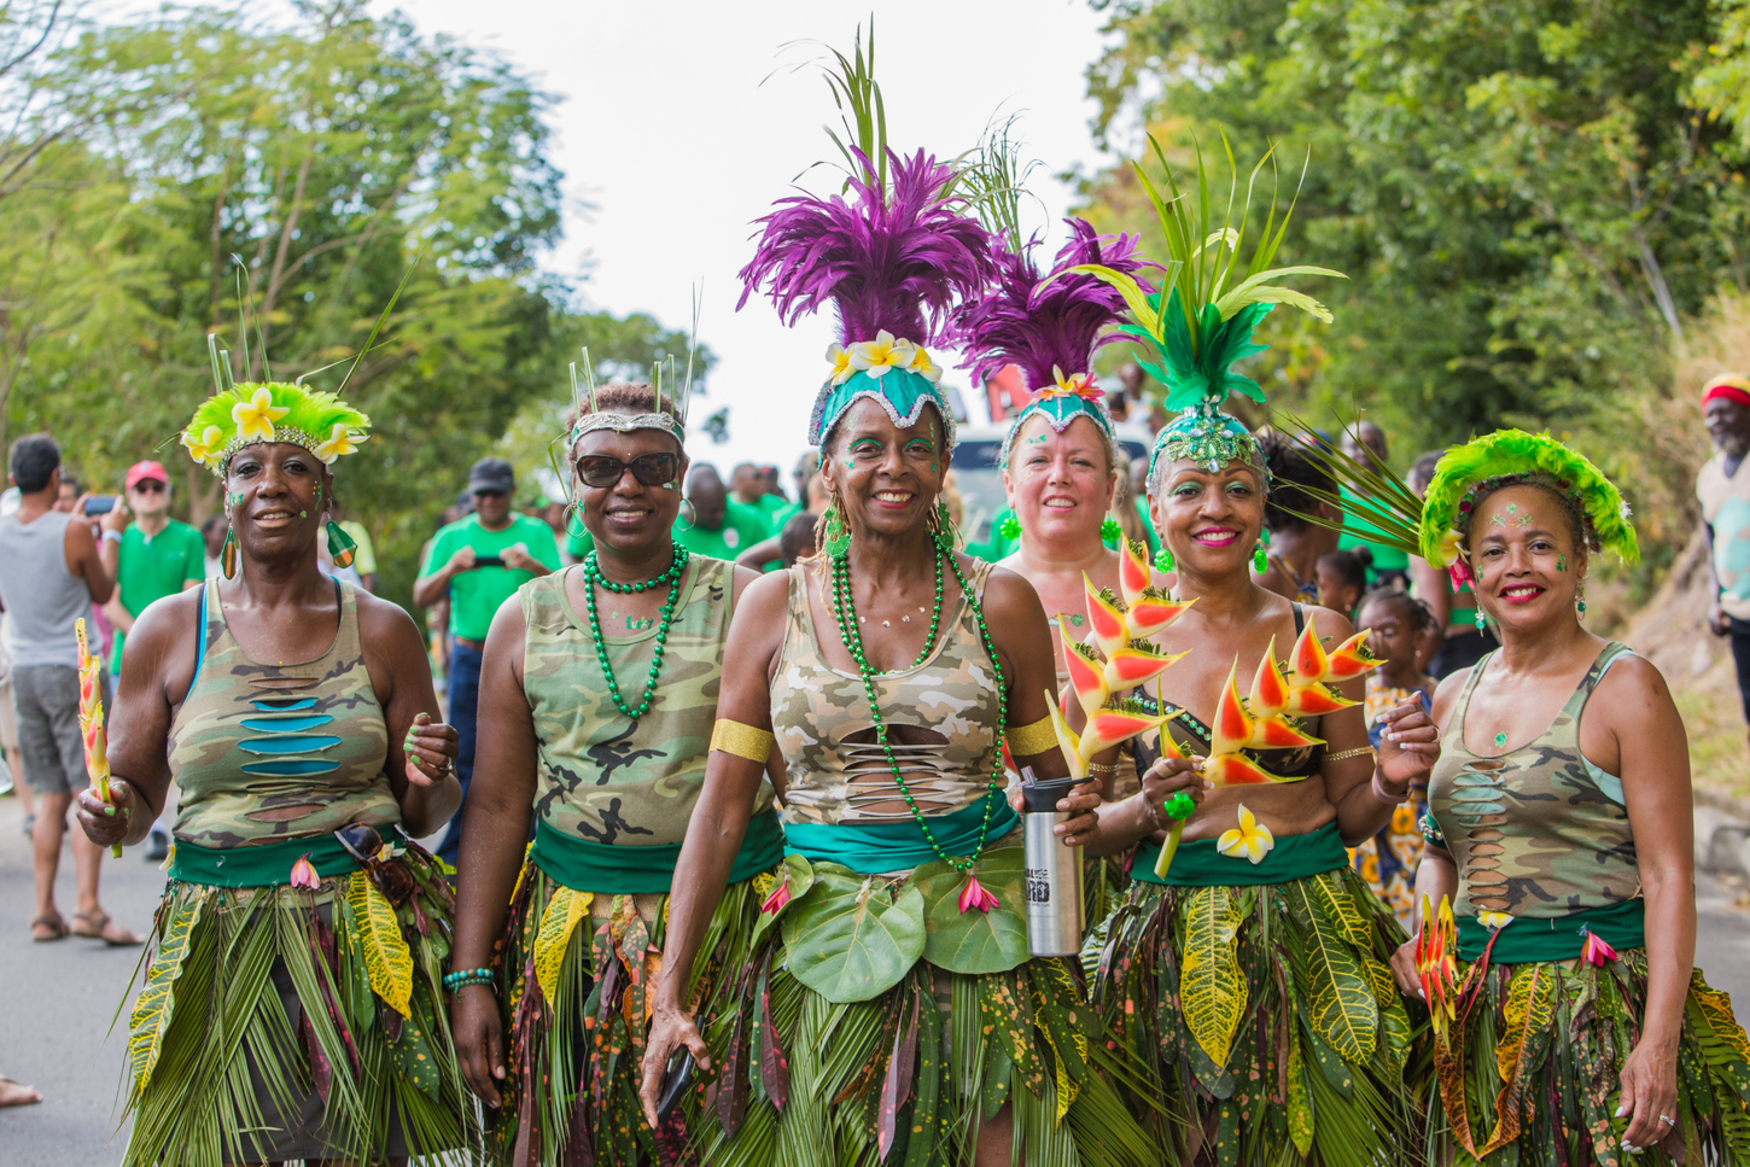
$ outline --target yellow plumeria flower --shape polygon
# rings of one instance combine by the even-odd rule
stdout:
[[[182,443],[196,462],[209,466],[215,464],[222,454],[224,434],[218,426],[208,425],[197,438],[186,432],[181,436]]]
[[[910,363],[907,367],[909,371],[922,377],[932,384],[938,384],[944,372],[932,359],[926,349],[922,345],[914,346],[914,354]]]
[[[1273,833],[1266,827],[1257,822],[1254,815],[1243,803],[1238,806],[1239,826],[1223,833],[1217,841],[1218,852],[1229,857],[1246,857],[1255,865],[1261,863],[1266,854],[1275,847]]]
[[[1505,912],[1483,911],[1478,913],[1477,919],[1483,926],[1491,931],[1496,931],[1507,926],[1513,922],[1514,917]]]
[[[891,333],[880,329],[875,340],[860,342],[850,347],[850,364],[854,370],[867,372],[870,377],[880,379],[890,367],[902,367],[911,362],[913,346],[906,342],[897,340]],[[903,363],[896,359],[900,345],[905,346]]]
[[[1463,555],[1462,538],[1461,533],[1455,529],[1449,529],[1441,538],[1438,545],[1439,561],[1435,566],[1443,568],[1447,567],[1458,561]]]
[[[358,443],[367,440],[368,436],[350,429],[342,423],[336,423],[333,427],[330,437],[318,445],[312,452],[325,464],[331,464],[338,457],[356,452]]]
[[[273,405],[271,392],[265,387],[257,387],[249,401],[240,401],[232,406],[232,419],[238,426],[238,436],[248,441],[273,441],[275,434],[275,427],[273,423],[287,414],[290,409]]]
[[[851,360],[851,352],[838,344],[830,344],[825,357],[833,367],[830,376],[830,383],[835,386],[843,384],[857,371],[853,366]]]

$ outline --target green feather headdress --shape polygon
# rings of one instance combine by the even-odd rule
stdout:
[[[302,446],[326,464],[354,451],[368,437],[369,417],[334,393],[311,390],[297,383],[268,382],[232,382],[228,352],[218,346],[216,337],[208,336],[216,393],[201,403],[181,435],[181,442],[194,460],[222,478],[232,457],[241,449],[258,443],[281,442]]]
[[[1266,223],[1248,261],[1241,263],[1253,193],[1274,147],[1254,166],[1241,202],[1233,156],[1224,134],[1222,140],[1232,178],[1223,220],[1212,227],[1210,184],[1201,149],[1197,150],[1195,188],[1181,189],[1158,141],[1150,135],[1151,150],[1164,172],[1166,194],[1149,178],[1140,161],[1132,165],[1154,208],[1168,249],[1160,288],[1151,290],[1134,276],[1099,265],[1074,267],[1108,281],[1124,295],[1131,319],[1118,329],[1152,351],[1155,359],[1139,359],[1140,366],[1167,388],[1166,407],[1184,412],[1157,437],[1150,459],[1150,477],[1159,458],[1192,459],[1213,472],[1233,460],[1262,466],[1257,444],[1243,425],[1220,408],[1235,391],[1261,404],[1265,395],[1256,382],[1230,366],[1267,348],[1253,341],[1252,331],[1277,303],[1297,308],[1327,322],[1333,318],[1324,305],[1304,293],[1274,282],[1289,275],[1319,275],[1346,279],[1341,272],[1314,266],[1270,267],[1286,231],[1294,202],[1278,218],[1274,178]]]

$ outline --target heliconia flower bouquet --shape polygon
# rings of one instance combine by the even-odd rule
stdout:
[[[1062,752],[1077,783],[1086,780],[1093,757],[1165,723],[1170,718],[1151,711],[1140,702],[1121,695],[1154,680],[1187,653],[1165,654],[1151,641],[1191,606],[1151,587],[1148,565],[1133,545],[1126,543],[1121,556],[1120,579],[1122,599],[1098,588],[1084,576],[1092,638],[1080,643],[1067,635],[1068,621],[1059,619],[1070,686],[1058,702],[1050,702],[1051,717]],[[1082,709],[1087,722],[1079,734],[1071,730],[1066,716],[1071,692]]]
[[[1332,686],[1362,675],[1380,663],[1366,648],[1367,631],[1360,632],[1328,652],[1317,634],[1316,620],[1310,613],[1286,665],[1276,657],[1274,637],[1258,666],[1248,696],[1242,697],[1238,684],[1238,657],[1234,662],[1211,723],[1211,750],[1200,766],[1200,775],[1218,787],[1286,783],[1301,779],[1280,777],[1265,770],[1242,751],[1303,748],[1322,744],[1322,739],[1308,735],[1288,719],[1324,715],[1358,704]],[[1249,814],[1242,806],[1242,826],[1232,847],[1223,847],[1223,854],[1243,855],[1256,864],[1275,843],[1267,828],[1246,825]],[[1156,874],[1164,879],[1181,837],[1185,819],[1179,818],[1171,828],[1156,865]],[[1167,734],[1162,735],[1163,756],[1184,758],[1188,756]]]
[[[101,682],[103,660],[90,652],[85,621],[82,617],[76,620],[75,629],[78,652],[78,674],[80,689],[78,718],[89,781],[101,799],[108,803],[110,797],[110,772],[107,757],[107,742],[104,724]],[[122,850],[119,844],[112,847],[112,856],[119,858]]]

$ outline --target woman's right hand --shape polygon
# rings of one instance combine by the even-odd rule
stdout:
[[[640,1096],[646,1120],[653,1130],[659,1126],[657,1111],[670,1057],[684,1045],[691,1052],[700,1071],[708,1071],[711,1067],[708,1050],[692,1018],[683,1010],[673,1005],[659,1002],[654,1009],[651,1025],[647,1035]]]
[[[1426,997],[1416,966],[1416,941],[1413,936],[1396,950],[1391,959],[1391,968],[1402,994],[1407,998],[1424,1001]]]
[[[132,812],[138,798],[126,780],[111,777],[109,788],[110,798],[106,804],[94,788],[88,787],[81,791],[77,797],[79,823],[90,840],[101,847],[115,847],[125,843],[130,829]]]
[[[1164,805],[1175,793],[1186,791],[1195,803],[1200,804],[1214,785],[1200,776],[1200,760],[1163,757],[1155,762],[1142,778],[1142,791],[1146,804],[1157,827],[1164,830],[1170,829],[1174,821],[1163,813]]]
[[[452,1032],[458,1062],[463,1076],[469,1087],[488,1108],[496,1109],[502,1104],[498,1086],[507,1076],[504,1054],[503,1030],[497,1000],[491,985],[475,983],[462,986],[454,995],[450,1006]]]

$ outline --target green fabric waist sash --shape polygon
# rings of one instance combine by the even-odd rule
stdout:
[[[940,857],[914,818],[907,820],[844,824],[786,824],[785,829],[785,854],[798,854],[810,860],[836,863],[864,875],[900,871],[936,861]],[[983,797],[968,806],[945,815],[924,818],[942,855],[957,857],[970,856],[977,848],[987,800]],[[990,822],[984,837],[988,846],[1018,827],[1020,817],[1005,799],[998,797],[991,811]]]
[[[265,887],[289,884],[292,866],[307,853],[319,876],[325,879],[358,870],[358,863],[331,833],[319,836],[287,839],[264,845],[210,848],[177,839],[174,845],[169,877],[173,881],[232,888]],[[397,826],[377,827],[384,839],[405,845],[405,836]]]
[[[1196,840],[1180,844],[1165,880],[1157,876],[1154,869],[1160,853],[1160,845],[1149,840],[1137,846],[1130,876],[1134,881],[1185,887],[1275,885],[1348,866],[1348,858],[1335,821],[1305,835],[1276,837],[1274,846],[1258,865],[1242,857],[1229,857],[1218,852],[1216,839]]]
[[[1638,899],[1552,918],[1516,917],[1511,924],[1502,929],[1490,953],[1491,964],[1513,964],[1572,960],[1581,956],[1588,932],[1595,933],[1619,952],[1645,946],[1644,900]],[[1464,916],[1456,918],[1459,958],[1467,962],[1477,961],[1487,946],[1491,933],[1476,917]]]
[[[573,890],[610,894],[669,894],[681,844],[642,847],[605,844],[564,834],[540,820],[529,858],[553,880]],[[731,883],[746,880],[782,861],[784,834],[776,812],[769,811],[751,818],[728,877]]]

